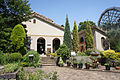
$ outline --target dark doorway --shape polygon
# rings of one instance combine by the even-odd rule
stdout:
[[[45,39],[43,38],[39,38],[37,41],[37,52],[41,54],[44,53],[45,55]]]
[[[57,38],[56,37],[53,41],[53,53],[55,53],[56,49],[57,51],[60,45],[60,40]]]

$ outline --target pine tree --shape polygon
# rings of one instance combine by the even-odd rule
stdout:
[[[86,48],[88,49],[89,48],[93,48],[94,47],[93,44],[93,36],[90,24],[88,20],[87,20],[85,34],[86,32],[85,38]]]
[[[66,20],[64,33],[64,39],[63,43],[65,43],[65,44],[68,48],[72,49],[72,42],[70,29],[68,18],[68,15],[66,15]]]
[[[79,41],[78,32],[76,22],[75,20],[74,22],[73,35],[73,49],[77,54],[78,51],[78,49],[79,45],[78,47]]]

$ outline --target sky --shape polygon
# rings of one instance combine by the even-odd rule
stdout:
[[[97,24],[99,19],[103,11],[108,8],[115,7],[120,7],[120,0],[29,0],[30,6],[32,10],[44,16],[53,20],[54,22],[55,23],[59,25],[65,25],[66,19],[66,14],[68,14],[68,17],[70,25],[70,29],[72,30],[74,25],[74,20],[76,20],[78,26],[79,24],[79,23],[87,20],[95,22],[97,26]]]

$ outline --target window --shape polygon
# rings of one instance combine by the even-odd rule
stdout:
[[[34,18],[33,21],[34,25],[36,22],[36,20]]]

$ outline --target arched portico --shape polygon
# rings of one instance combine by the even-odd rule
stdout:
[[[58,49],[60,46],[60,39],[56,38],[54,39],[53,40],[53,54],[57,49],[58,51]]]
[[[37,40],[37,52],[40,53],[40,54],[45,53],[45,39],[41,37]]]

